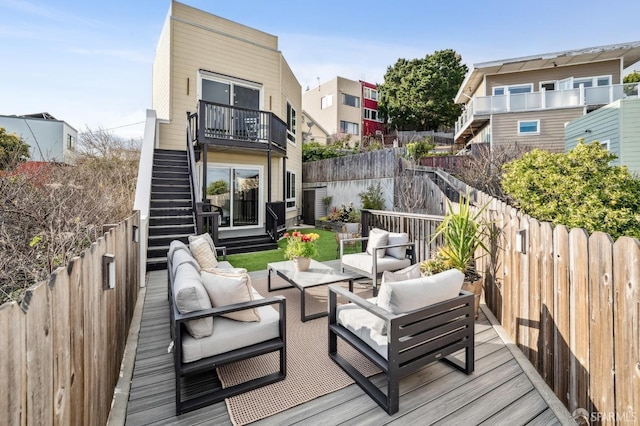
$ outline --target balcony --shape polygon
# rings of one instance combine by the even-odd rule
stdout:
[[[487,96],[475,96],[470,100],[455,126],[455,140],[465,136],[474,134],[488,123],[492,114],[512,112],[543,111],[551,109],[583,107],[605,105],[620,99],[638,97],[638,83],[632,83],[593,87],[586,87],[582,86],[572,89],[534,92]]]
[[[242,108],[200,100],[198,107],[198,113],[190,115],[190,126],[192,140],[202,145],[235,149],[270,152],[277,155],[286,156],[287,148],[287,124],[271,112]]]

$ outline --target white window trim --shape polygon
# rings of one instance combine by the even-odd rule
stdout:
[[[366,99],[372,100],[377,102],[379,98],[379,93],[377,89],[375,89],[368,87],[364,87],[363,93],[363,97]],[[371,93],[374,92],[376,93],[375,97],[367,96],[367,93]]]
[[[220,83],[229,84],[232,86],[236,85],[258,90],[259,90],[259,109],[264,110],[264,88],[262,84],[246,81],[241,79],[218,74],[203,70],[199,70],[198,73],[197,96],[197,100],[202,99],[202,81],[203,79],[220,82]],[[231,87],[230,97],[233,92],[233,88]]]
[[[295,115],[295,122],[293,126],[293,130],[292,132],[289,128],[289,120],[292,118],[287,115],[287,123],[286,121],[287,129],[287,134],[291,136],[294,139],[292,140],[288,137],[287,136],[287,141],[292,144],[295,145],[297,144],[297,129],[298,117],[297,110],[296,110],[291,102],[287,101],[286,103],[291,107],[291,111],[296,114]]]
[[[518,120],[517,125],[517,134],[520,135],[524,136],[533,135],[540,135],[540,120],[538,119],[536,120]],[[527,123],[530,122],[536,122],[537,130],[536,132],[521,132],[521,123]]]
[[[322,97],[321,98],[321,106],[320,106],[322,110],[327,109],[333,106],[333,95],[331,94],[329,94]],[[323,107],[323,101],[326,99],[325,105]]]
[[[288,193],[290,189],[287,181],[286,189],[287,193],[286,195],[285,193],[285,203],[286,211],[295,211],[297,208],[297,195],[295,189],[297,189],[296,187],[294,190],[293,197],[288,197]],[[292,176],[297,186],[296,172],[289,170],[287,170],[286,174],[288,179],[289,174]],[[291,207],[287,207],[287,203],[293,201],[295,206]]]
[[[576,80],[580,81],[591,80],[592,88],[599,87],[607,87],[611,85],[612,85],[612,75],[598,75],[600,76],[582,77],[573,77],[572,80],[572,88],[575,84]],[[609,84],[604,86],[599,86],[597,85],[598,79],[602,79],[600,78],[608,78],[609,82]],[[582,83],[578,83],[578,87],[582,86],[584,84]]]
[[[378,110],[370,108],[363,108],[364,112],[364,119],[369,121],[378,122],[382,123],[383,121],[384,120],[380,119],[380,115]],[[369,118],[367,118],[367,111],[375,112],[377,118],[375,119],[371,118],[371,113]]]
[[[558,81],[556,80],[548,80],[546,81],[541,81],[538,83],[539,91],[542,91],[543,87],[542,86],[546,84],[552,84],[554,85],[554,89],[552,90],[558,90]],[[544,89],[547,90],[549,89]]]
[[[225,163],[220,163],[208,162],[205,164],[198,162],[197,168],[199,187],[201,191],[203,183],[203,167],[214,167],[236,169],[259,169],[259,179],[260,183],[258,205],[258,225],[253,225],[238,227],[230,227],[224,229],[241,229],[264,228],[265,214],[264,189],[266,185],[264,178],[264,166],[255,164]]]
[[[340,131],[341,133],[350,134],[355,136],[359,136],[360,134],[360,127],[359,123],[356,123],[344,120],[340,120]],[[349,131],[343,131],[343,129],[341,123],[343,122],[352,125],[354,126],[352,127],[357,127],[357,133],[347,132]]]
[[[509,91],[510,88],[521,87],[527,87],[530,89],[530,93],[534,92],[533,91],[533,83],[524,83],[522,84],[517,84],[501,86],[494,86],[492,89],[492,94],[495,96],[503,96],[511,93]],[[502,95],[495,95],[496,89],[502,89],[504,90],[504,94]]]
[[[360,108],[362,104],[360,103],[362,102],[360,97],[356,95],[354,95],[347,93],[342,93],[341,100],[341,104],[350,107],[357,108],[359,109]],[[357,106],[353,106],[346,103],[345,102],[345,98],[346,96],[350,96],[356,99],[357,99]]]
[[[601,141],[599,142],[601,146],[602,146],[608,151],[610,151],[610,141],[608,138],[607,140]]]

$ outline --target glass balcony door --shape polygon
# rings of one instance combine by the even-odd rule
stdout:
[[[244,166],[209,165],[207,169],[207,197],[211,204],[212,211],[220,213],[219,226],[225,228],[233,228],[251,226],[257,226],[260,222],[262,204],[261,195],[262,169],[258,167]]]

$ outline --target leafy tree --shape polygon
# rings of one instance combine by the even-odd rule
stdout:
[[[589,232],[600,231],[607,233],[614,239],[624,235],[640,237],[640,181],[631,174],[626,167],[614,166],[609,163],[617,157],[605,149],[596,141],[588,145],[581,142],[569,153],[555,154],[536,149],[526,154],[521,158],[504,166],[505,172],[502,183],[504,190],[524,212],[539,220],[585,229]]]
[[[25,161],[30,157],[29,150],[29,145],[24,142],[20,137],[15,134],[11,134],[7,133],[5,128],[0,127],[0,170],[11,170],[18,164]]]
[[[453,49],[446,49],[435,52],[420,59],[407,60],[401,57],[393,66],[388,67],[384,77],[384,83],[379,86],[380,98],[378,107],[382,116],[388,119],[397,130],[436,130],[442,126],[452,126],[462,111],[460,105],[454,103],[454,98],[468,70],[467,66],[461,63],[461,57]]]
[[[208,186],[206,191],[207,195],[216,195],[228,193],[229,190],[227,182],[224,180],[220,179],[210,183]]]
[[[384,196],[380,182],[375,185],[371,185],[364,191],[359,193],[358,195],[361,199],[363,209],[380,210],[385,210],[385,203]]]

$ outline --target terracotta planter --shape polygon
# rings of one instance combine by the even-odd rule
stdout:
[[[483,288],[483,281],[484,283],[483,277],[473,282],[464,281],[462,286],[462,290],[463,290],[473,293],[475,297],[474,302],[474,307],[475,319],[479,318],[478,317],[478,312],[480,300]]]
[[[297,271],[307,271],[309,268],[311,259],[306,257],[294,257],[292,260]]]

